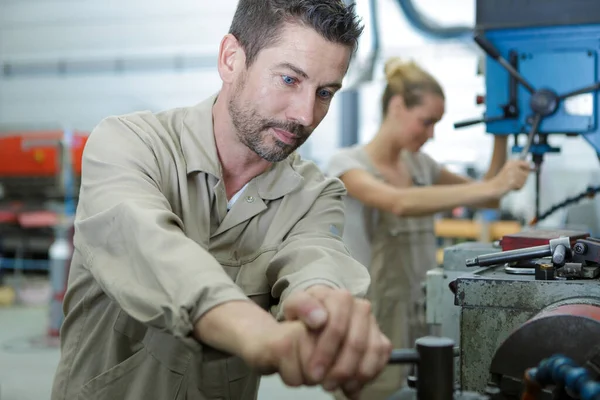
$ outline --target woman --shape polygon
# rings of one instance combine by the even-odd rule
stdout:
[[[372,281],[368,296],[383,333],[389,337],[395,348],[413,347],[415,339],[426,334],[423,302],[424,298],[422,286],[427,270],[436,266],[436,242],[433,217],[435,213],[461,206],[497,207],[501,197],[510,191],[519,189],[525,184],[530,168],[526,161],[506,161],[507,137],[496,136],[491,164],[483,182],[478,182],[451,172],[420,151],[423,145],[433,137],[435,125],[444,115],[445,100],[442,88],[435,79],[413,62],[405,63],[393,57],[385,65],[387,84],[382,99],[382,123],[374,138],[367,144],[343,149],[331,158],[328,174],[341,178],[348,191],[346,206],[347,222],[344,238],[352,254],[370,269]],[[372,400],[385,399],[402,386],[406,378],[406,368],[388,367],[378,379],[364,391],[362,398]]]

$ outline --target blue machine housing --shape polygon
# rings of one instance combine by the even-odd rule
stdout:
[[[549,89],[560,95],[593,85],[599,81],[600,64],[599,60],[600,40],[600,0],[477,0],[477,24],[476,31],[495,47],[503,58],[516,61],[515,68],[535,89]],[[594,91],[585,95],[594,102],[582,111],[569,113],[565,107],[565,100],[561,100],[556,111],[542,119],[538,129],[539,135],[565,134],[582,136],[600,155],[600,125],[598,119],[600,103],[600,92]],[[510,101],[509,92],[511,77],[507,69],[488,54],[485,65],[486,109],[485,118],[501,117],[504,113],[504,108]],[[518,113],[517,118],[486,122],[487,132],[497,135],[528,133],[532,124],[531,94],[522,84],[518,84],[516,103]],[[559,151],[545,142],[532,144],[529,150],[534,154]]]

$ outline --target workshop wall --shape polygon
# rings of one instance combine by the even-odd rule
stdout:
[[[20,126],[68,126],[90,130],[106,115],[144,109],[156,110],[195,103],[219,88],[219,78],[215,69],[216,55],[220,39],[226,31],[236,5],[235,1],[214,2],[178,0],[167,2],[159,0],[136,1],[88,0],[74,2],[70,1],[0,0],[0,58],[5,67],[0,82],[0,124]]]
[[[227,30],[237,2],[232,0],[214,2],[194,0],[132,0],[126,1],[104,0],[0,0],[0,118],[0,127],[41,128],[67,127],[90,130],[105,116],[146,109],[155,111],[172,107],[194,104],[218,90],[220,82],[215,66],[219,41]],[[483,78],[476,75],[479,51],[473,43],[456,41],[436,42],[425,38],[411,28],[400,12],[395,0],[379,0],[379,16],[382,32],[382,52],[376,71],[375,81],[362,85],[361,141],[367,141],[374,133],[380,118],[379,99],[383,86],[383,61],[390,56],[398,56],[416,61],[435,75],[443,84],[448,99],[446,115],[437,127],[435,139],[424,149],[441,162],[463,165],[469,161],[485,171],[491,152],[492,139],[481,125],[455,131],[452,125],[456,121],[480,116],[485,107],[475,105],[475,95],[484,94]],[[595,154],[583,140],[556,138],[554,144],[565,142],[562,155],[549,155],[544,166],[542,209],[600,179],[591,170],[598,170]],[[415,3],[431,19],[442,25],[474,25],[474,0],[419,0]],[[339,96],[332,104],[329,114],[301,152],[323,166],[339,142]],[[531,216],[533,191],[532,186],[506,200],[507,207],[525,216]],[[368,2],[358,0],[359,12],[365,12]],[[360,44],[370,41],[368,31]],[[367,56],[363,50],[358,57]],[[560,213],[555,218],[565,219]]]

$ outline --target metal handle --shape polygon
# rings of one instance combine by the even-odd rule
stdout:
[[[419,353],[414,349],[393,349],[388,362],[388,364],[419,364]],[[453,347],[453,353],[454,357],[460,357],[460,347]]]
[[[502,57],[499,51],[495,48],[493,44],[486,39],[482,34],[479,34],[474,37],[475,42],[484,50],[486,54],[495,60],[515,79],[520,83],[531,93],[535,92],[535,88],[513,67],[506,59]]]
[[[538,132],[542,117],[540,113],[534,115],[532,125],[530,131],[528,135],[527,142],[525,146],[522,150],[518,158],[524,161],[527,157],[535,136]]]
[[[457,129],[481,123],[485,123],[501,121],[509,119],[511,119],[504,116],[497,116],[493,117],[489,117],[477,119],[467,120],[455,123],[453,127]]]
[[[567,98],[595,91],[600,90],[600,81],[599,83],[595,83],[589,86],[569,92],[559,96],[559,100],[563,100]]]
[[[466,267],[488,266],[507,263],[551,256],[552,254],[550,245],[541,245],[543,246],[538,246],[521,249],[512,250],[478,256],[478,257],[466,260]]]

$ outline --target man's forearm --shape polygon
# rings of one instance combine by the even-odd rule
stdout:
[[[244,358],[251,341],[255,338],[263,336],[274,328],[277,324],[276,320],[267,312],[251,301],[231,301],[218,305],[207,312],[194,324],[194,334],[197,340],[218,350]]]

